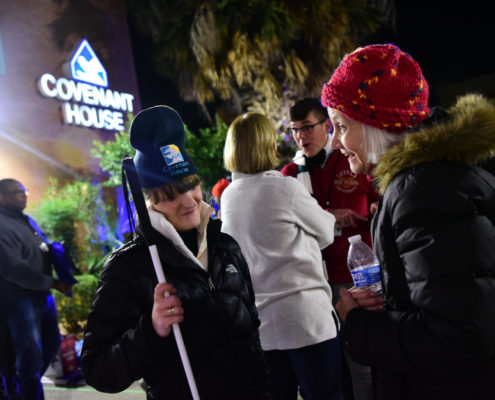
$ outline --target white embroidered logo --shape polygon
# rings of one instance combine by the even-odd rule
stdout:
[[[234,265],[230,264],[229,264],[226,269],[226,272],[233,273],[238,273],[238,271]]]

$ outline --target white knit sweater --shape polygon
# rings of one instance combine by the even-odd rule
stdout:
[[[256,298],[256,303],[261,321],[260,334],[263,350],[275,350],[294,349],[318,343],[336,337],[337,331],[332,314],[333,310],[331,290],[324,276],[320,250],[332,243],[335,219],[333,215],[323,210],[300,182],[291,177],[284,177],[279,171],[267,171],[253,175],[234,173],[232,182],[222,194],[222,231],[231,235],[240,245],[249,266]]]

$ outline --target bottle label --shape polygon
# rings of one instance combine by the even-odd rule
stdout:
[[[380,264],[370,264],[368,265],[360,266],[355,268],[350,271],[355,285],[357,287],[369,286],[377,283],[381,281],[380,268]]]

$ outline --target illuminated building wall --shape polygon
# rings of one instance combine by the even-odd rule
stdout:
[[[41,197],[49,177],[54,177],[63,183],[77,178],[90,179],[94,182],[106,179],[95,160],[90,153],[93,141],[113,139],[114,133],[120,129],[125,122],[127,112],[132,111],[135,115],[141,108],[135,73],[124,0],[95,1],[91,0],[66,1],[54,0],[6,0],[0,2],[0,178],[10,177],[22,181],[30,191],[30,200],[37,200]]]

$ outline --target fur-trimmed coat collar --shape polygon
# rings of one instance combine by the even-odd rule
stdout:
[[[418,131],[406,134],[403,140],[386,151],[381,158],[373,173],[380,191],[382,195],[392,180],[400,171],[421,163],[439,160],[453,161],[470,165],[474,165],[490,157],[495,156],[495,106],[482,96],[470,94],[459,98],[456,104],[448,110],[449,117],[443,119],[438,123],[425,127],[420,127]]]

